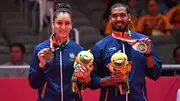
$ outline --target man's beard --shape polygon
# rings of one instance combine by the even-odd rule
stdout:
[[[128,30],[129,28],[129,23],[127,23],[124,28],[121,28],[115,27],[115,24],[112,24],[112,30],[119,32],[124,32]]]

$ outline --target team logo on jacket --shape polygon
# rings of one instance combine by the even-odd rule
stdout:
[[[112,51],[116,51],[116,47],[112,47],[110,48],[109,49],[110,53]]]
[[[71,61],[74,61],[75,59],[75,54],[73,53],[69,53],[69,57]]]

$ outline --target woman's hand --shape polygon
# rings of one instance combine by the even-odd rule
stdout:
[[[39,64],[40,68],[44,68],[45,65],[47,61],[51,61],[53,57],[53,55],[49,48],[45,48],[41,50],[40,50],[38,54],[38,59],[39,57],[40,63]]]

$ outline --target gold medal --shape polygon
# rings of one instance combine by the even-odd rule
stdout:
[[[50,49],[48,49],[48,51],[44,56],[45,61],[48,62],[52,61],[53,57],[54,59],[54,54],[52,53]]]

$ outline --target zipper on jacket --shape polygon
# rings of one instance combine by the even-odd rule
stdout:
[[[63,101],[63,78],[62,65],[62,51],[60,51],[60,77],[61,89],[61,101]]]
[[[41,96],[42,100],[44,97],[47,86],[47,80],[44,85],[42,91]]]
[[[122,41],[122,53],[126,54],[125,49],[124,41]],[[125,101],[128,101],[128,92],[126,90],[125,97],[126,95]]]
[[[126,54],[125,53],[125,48],[124,41],[122,41],[122,49],[123,47],[122,53]]]
[[[145,96],[144,89],[142,87],[142,93],[145,100],[146,101],[148,101],[146,97]]]

